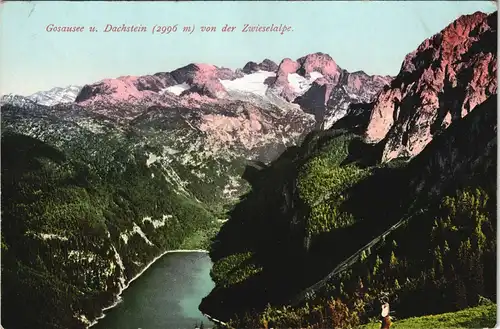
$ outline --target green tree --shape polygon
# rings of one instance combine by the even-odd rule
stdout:
[[[394,251],[391,252],[390,261],[390,267],[391,269],[395,269],[397,266],[399,262],[398,261],[394,253]]]

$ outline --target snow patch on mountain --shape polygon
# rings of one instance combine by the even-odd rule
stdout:
[[[184,83],[171,86],[161,90],[160,93],[161,94],[166,93],[164,92],[169,92],[178,96],[183,92],[189,89],[190,89],[190,85],[184,82]]]
[[[254,94],[262,96],[265,96],[268,86],[264,83],[267,78],[276,76],[275,72],[260,71],[232,80],[220,80],[223,86],[228,92],[232,91],[253,93]]]
[[[296,73],[288,74],[288,80],[294,92],[298,94],[299,95],[303,95],[310,88],[312,83],[317,79],[322,77],[324,76],[320,73],[315,71],[310,73],[310,77],[308,78],[302,76]]]

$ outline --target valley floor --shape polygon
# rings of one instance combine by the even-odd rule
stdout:
[[[486,305],[474,307],[455,312],[403,319],[394,322],[390,329],[425,329],[452,328],[456,329],[461,328],[495,328],[497,321],[496,317],[497,313],[497,304],[489,304],[491,305]],[[380,322],[369,323],[358,328],[361,329],[380,329]]]

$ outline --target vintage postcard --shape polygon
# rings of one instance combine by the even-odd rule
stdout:
[[[3,1],[0,6],[1,203],[1,326],[6,329],[244,329],[337,328],[381,329],[494,328],[497,319],[497,3],[490,1],[200,1],[130,2],[70,1]]]

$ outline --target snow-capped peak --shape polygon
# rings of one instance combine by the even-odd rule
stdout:
[[[41,91],[25,97],[41,105],[50,106],[62,103],[69,103],[74,102],[82,87],[73,85],[62,88],[63,87],[56,87],[51,89],[47,91]]]

